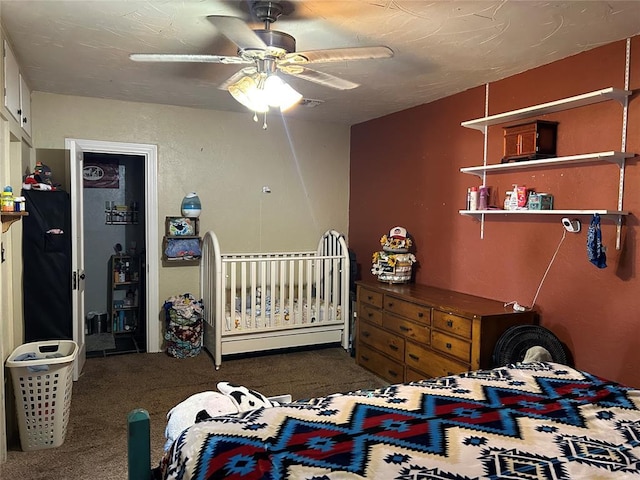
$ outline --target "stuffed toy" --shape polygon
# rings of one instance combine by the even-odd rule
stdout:
[[[26,177],[22,187],[25,190],[56,190],[57,185],[54,184],[51,170],[48,166],[39,161],[38,161],[34,169],[34,172]]]
[[[164,450],[167,451],[178,436],[187,428],[197,423],[214,417],[238,412],[239,411],[234,401],[228,396],[218,392],[208,391],[204,391],[193,395],[171,409],[167,415],[167,423],[165,431],[165,436],[167,440],[164,446]]]
[[[550,352],[542,346],[533,346],[526,351],[525,356],[522,362],[524,363],[543,362],[554,362]]]
[[[172,444],[184,430],[193,425],[218,416],[247,411],[279,405],[279,402],[272,402],[266,397],[260,393],[243,386],[234,385],[228,382],[219,382],[217,385],[219,392],[209,391],[201,392],[191,396],[171,409],[167,415],[167,424],[165,430],[166,441],[163,450],[168,451]]]
[[[219,382],[217,385],[218,390],[229,397],[233,402],[239,412],[254,410],[262,407],[267,408],[275,405],[269,399],[260,393],[243,386],[234,385],[228,382]]]

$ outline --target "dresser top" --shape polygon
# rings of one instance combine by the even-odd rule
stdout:
[[[357,285],[382,292],[409,301],[423,303],[437,309],[472,317],[494,315],[511,314],[515,313],[510,306],[504,306],[504,302],[435,287],[419,284],[393,284],[371,281],[356,281]],[[534,312],[517,312],[525,316],[534,315]]]

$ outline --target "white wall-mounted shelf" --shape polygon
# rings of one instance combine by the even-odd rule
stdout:
[[[492,209],[490,210],[461,210],[458,212],[462,215],[474,216],[489,215],[559,215],[563,216],[582,215],[591,215],[598,214],[601,216],[607,216],[616,217],[629,215],[629,211],[624,211],[600,209],[574,209],[552,210],[508,210]]]
[[[574,164],[586,162],[610,162],[621,166],[624,160],[635,156],[634,153],[611,151],[601,152],[560,157],[498,164],[479,166],[467,167],[459,169],[463,173],[472,174],[481,177],[487,174],[511,170],[541,167],[546,167],[565,164]]]
[[[460,123],[463,127],[475,129],[483,131],[486,126],[494,125],[532,117],[566,110],[611,100],[616,100],[621,102],[627,97],[631,95],[631,91],[611,87],[583,94],[529,107],[467,121]]]
[[[622,219],[630,213],[622,210],[624,187],[625,160],[636,155],[625,152],[628,109],[628,98],[631,94],[628,82],[630,66],[630,42],[628,38],[625,71],[625,89],[610,87],[583,94],[554,101],[462,122],[463,127],[478,130],[483,133],[485,140],[484,162],[482,166],[460,168],[461,173],[476,175],[481,178],[482,183],[486,185],[486,175],[520,169],[548,167],[559,165],[569,165],[590,162],[608,162],[617,164],[619,172],[618,210],[597,209],[559,210],[460,210],[459,214],[477,217],[481,223],[481,238],[484,238],[484,224],[486,215],[591,215],[596,214],[614,219],[616,223],[616,248],[620,250]],[[560,157],[531,160],[519,162],[489,165],[487,161],[487,144],[488,126],[510,122],[599,103],[613,100],[622,103],[622,144],[621,151],[608,151]],[[488,83],[486,87],[485,111],[488,111]]]

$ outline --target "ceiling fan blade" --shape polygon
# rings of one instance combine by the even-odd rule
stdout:
[[[253,75],[258,72],[256,67],[248,67],[240,70],[230,77],[228,79],[218,86],[218,89],[223,90],[228,90],[229,86],[235,83],[245,76],[249,76]]]
[[[345,61],[354,60],[379,59],[392,57],[394,54],[393,50],[385,46],[373,46],[371,47],[352,47],[295,52],[285,55],[281,62],[284,64],[297,64],[320,63]]]
[[[248,64],[253,63],[240,57],[232,56],[204,55],[198,54],[130,54],[129,58],[134,61],[141,62],[179,62],[202,63],[240,64]]]
[[[359,84],[325,73],[296,65],[294,66],[281,68],[282,72],[299,78],[332,88],[340,90],[347,90],[355,88],[359,86]]]
[[[256,49],[263,50],[267,47],[261,38],[257,36],[253,30],[243,21],[239,18],[235,17],[211,15],[207,17],[215,27],[219,29],[221,33],[243,50],[250,49]]]

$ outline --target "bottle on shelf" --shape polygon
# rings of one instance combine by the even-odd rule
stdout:
[[[488,208],[489,202],[489,187],[484,186],[480,186],[479,190],[479,194],[478,209],[481,210],[485,210]]]
[[[131,286],[127,291],[126,296],[124,302],[125,306],[133,307],[136,305],[135,296],[135,292],[134,290]]]
[[[477,187],[473,186],[475,187],[471,187],[470,196],[469,206],[469,210],[473,211],[478,209],[478,191]]]
[[[12,188],[11,186],[6,186],[3,191],[1,197],[2,195],[1,204],[1,210],[4,212],[14,212],[14,198]]]
[[[121,264],[120,262],[116,261],[114,263],[113,273],[114,277],[114,282],[116,283],[120,282]]]

